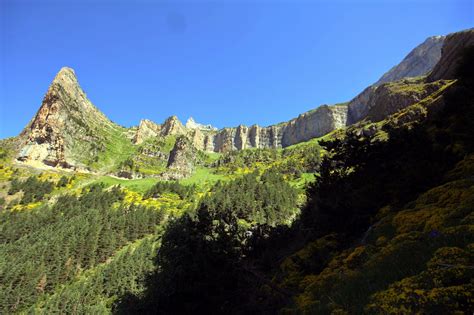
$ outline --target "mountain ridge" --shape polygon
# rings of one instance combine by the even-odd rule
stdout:
[[[95,106],[89,100],[80,86],[74,71],[67,67],[62,68],[53,80],[36,115],[18,137],[21,149],[16,160],[35,166],[42,164],[54,167],[111,170],[120,165],[145,142],[155,139],[182,136],[187,137],[195,148],[202,151],[224,153],[229,151],[249,149],[282,148],[323,136],[333,131],[353,124],[366,118],[380,120],[396,111],[418,102],[440,87],[423,83],[425,79],[402,79],[409,75],[424,75],[435,66],[441,57],[441,45],[445,40],[446,36],[432,36],[416,47],[397,65],[393,67],[376,82],[346,104],[322,105],[285,122],[264,127],[256,125],[248,126],[227,127],[217,130],[210,125],[201,125],[190,118],[185,125],[175,116],[168,117],[162,125],[144,118],[137,127],[125,128],[113,123]],[[462,34],[468,44],[472,38],[472,29],[454,34]]]

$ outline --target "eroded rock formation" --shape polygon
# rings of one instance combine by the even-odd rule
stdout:
[[[25,128],[20,135],[21,149],[17,159],[30,164],[41,163],[52,166],[70,167],[83,164],[85,160],[92,159],[102,147],[102,141],[107,130],[120,128],[114,124],[89,101],[86,95],[79,85],[73,70],[66,67],[61,69],[52,82],[36,115]]]
[[[179,136],[176,140],[175,144],[170,154],[167,166],[167,171],[161,176],[165,179],[170,180],[170,179],[175,180],[187,177],[193,173],[194,169],[194,164],[196,153],[197,155],[196,149],[191,142],[186,136]]]

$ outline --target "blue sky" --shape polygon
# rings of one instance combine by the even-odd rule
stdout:
[[[93,103],[115,122],[127,126],[136,125],[142,117],[161,122],[170,115],[177,115],[183,122],[191,115],[199,122],[212,124],[218,127],[255,124],[267,125],[290,119],[321,104],[347,101],[397,63],[413,48],[430,35],[445,34],[474,26],[473,1],[447,0],[391,1],[185,1],[16,1],[1,0],[0,8],[0,138],[17,135],[35,114],[51,81],[62,66],[74,67],[82,87]]]

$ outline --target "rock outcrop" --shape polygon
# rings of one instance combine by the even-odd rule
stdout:
[[[441,58],[434,68],[428,77],[428,81],[430,82],[442,79],[454,79],[456,76],[456,71],[458,70],[459,62],[466,47],[474,46],[474,29],[470,29],[464,31],[451,34],[446,37],[445,44],[442,49]]]
[[[179,120],[176,116],[171,116],[161,125],[161,129],[160,133],[163,137],[171,135],[183,135],[187,133],[187,130]]]
[[[194,165],[195,157],[197,153],[196,150],[189,139],[184,136],[179,136],[176,140],[175,144],[170,154],[169,159],[167,165],[167,171],[161,176],[165,179],[170,180],[175,180],[187,177],[193,173],[194,169]]]
[[[140,123],[133,139],[134,143],[136,144],[140,144],[144,142],[146,140],[157,136],[160,134],[161,126],[147,119],[141,119]]]
[[[140,144],[149,139],[159,137],[164,137],[172,135],[176,136],[183,135],[188,133],[188,129],[185,127],[183,125],[176,116],[172,116],[167,118],[163,124],[159,125],[150,120],[146,119],[142,119],[139,125],[133,138],[133,142],[136,144]]]
[[[194,124],[188,120],[185,128],[175,115],[167,119],[164,124],[158,125],[152,122],[146,120],[142,120],[134,138],[137,144],[141,143],[146,139],[154,137],[173,135],[186,135],[191,141],[194,147],[200,150],[214,152],[225,152],[235,150],[241,150],[249,148],[281,148],[318,137],[322,136],[338,128],[344,127],[347,117],[347,106],[343,105],[323,105],[313,110],[305,113],[296,118],[286,122],[266,127],[262,127],[255,125],[249,127],[242,125],[236,127],[217,130],[207,127],[201,129],[199,124]]]
[[[21,149],[17,160],[32,164],[40,163],[52,166],[70,167],[77,166],[82,166],[89,160],[93,159],[98,150],[104,149],[103,142],[107,130],[120,130],[120,127],[114,124],[89,101],[86,95],[79,85],[75,74],[72,69],[66,67],[61,69],[52,82],[36,115],[24,129],[20,135]]]
[[[397,81],[404,78],[421,76],[430,72],[440,59],[441,55],[441,51],[445,38],[444,36],[434,36],[428,38],[421,44],[412,50],[401,62],[386,73],[374,84],[368,87],[348,103],[348,114],[347,125],[351,125],[365,118],[369,113],[371,104],[369,100],[373,100],[373,95],[379,86],[385,83]]]
[[[191,116],[187,121],[185,125],[186,128],[190,129],[194,129],[208,131],[215,131],[218,129],[209,124],[205,125],[198,123],[197,123]]]
[[[440,59],[441,55],[441,50],[446,36],[433,36],[428,38],[421,44],[415,48],[397,65],[384,74],[374,85],[378,86],[384,83],[397,81],[404,78],[416,77],[430,72]]]

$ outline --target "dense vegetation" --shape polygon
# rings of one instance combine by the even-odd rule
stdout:
[[[253,291],[260,278],[257,272],[247,264],[245,257],[255,249],[254,239],[265,236],[271,226],[286,223],[293,214],[297,194],[295,190],[284,181],[282,176],[272,172],[267,172],[260,176],[255,173],[249,174],[227,183],[217,183],[203,200],[194,212],[185,215],[169,224],[162,239],[162,244],[155,262],[158,267],[147,281],[147,290],[144,295],[124,296],[116,311],[123,314],[151,312],[155,310],[165,313],[209,313],[242,308],[238,301],[242,298],[236,292],[242,290]]]
[[[124,194],[118,187],[105,191],[98,184],[83,189],[78,197],[71,195],[63,195],[51,206],[45,205],[30,211],[4,211],[0,213],[0,256],[4,258],[0,266],[1,289],[0,306],[2,314],[20,310],[32,304],[40,297],[57,289],[59,284],[67,283],[87,270],[103,263],[120,248],[128,243],[155,231],[156,227],[164,218],[164,213],[158,209],[148,208],[134,204],[128,205],[123,204]],[[82,288],[78,288],[77,297],[87,293]],[[77,307],[64,305],[61,300],[60,307]],[[114,278],[123,275],[113,274]],[[116,280],[110,278],[111,283]]]
[[[238,151],[232,151],[225,154],[218,159],[214,164],[220,172],[229,173],[245,173],[257,170],[272,168],[273,170],[286,175],[290,178],[298,178],[304,173],[312,173],[317,171],[321,160],[321,152],[320,147],[317,142],[308,142],[278,150],[272,149],[253,149]]]
[[[156,198],[165,193],[174,193],[178,195],[182,199],[189,199],[193,197],[196,189],[195,185],[191,185],[185,186],[176,181],[170,182],[165,182],[161,181],[157,183],[144,194],[144,198]]]
[[[52,182],[39,180],[34,176],[30,176],[27,180],[21,181],[17,179],[13,179],[11,182],[10,187],[8,194],[12,195],[18,192],[22,191],[23,195],[20,201],[21,204],[26,204],[38,201],[42,199],[45,195],[50,193],[53,189],[54,185]]]

